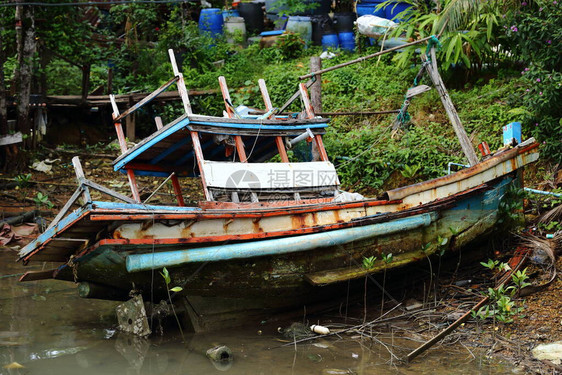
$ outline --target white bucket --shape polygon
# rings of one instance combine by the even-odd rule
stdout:
[[[244,44],[246,40],[246,28],[243,17],[230,17],[225,21],[224,26],[225,34],[227,38],[227,42],[231,44]]]

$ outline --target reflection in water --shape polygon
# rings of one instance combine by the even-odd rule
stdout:
[[[348,339],[344,340],[328,339],[305,345],[299,345],[296,352],[293,346],[283,346],[275,327],[258,327],[186,336],[184,343],[177,332],[169,332],[165,337],[154,336],[147,339],[116,332],[115,302],[80,299],[72,283],[52,281],[19,283],[17,274],[22,272],[22,265],[14,263],[15,254],[0,247],[0,375],[25,374],[76,374],[83,375],[106,374],[156,375],[161,374],[313,374],[427,374],[504,373],[506,369],[498,366],[491,367],[462,350],[443,352],[432,350],[429,355],[411,365],[398,367],[390,364],[390,356],[383,346],[364,341]],[[220,344],[227,345],[233,352],[234,362],[214,363],[205,357],[206,350]],[[15,362],[24,365],[21,369],[3,367]],[[260,337],[258,330],[264,331]]]

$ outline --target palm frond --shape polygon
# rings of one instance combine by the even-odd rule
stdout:
[[[467,25],[474,16],[480,9],[482,4],[482,0],[450,0],[440,14],[440,18],[438,22],[437,27],[440,31],[444,26],[446,31],[456,31],[463,27],[463,25]]]

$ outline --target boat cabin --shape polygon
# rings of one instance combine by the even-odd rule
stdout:
[[[240,204],[255,206],[287,205],[309,203],[330,202],[338,193],[339,180],[334,166],[328,159],[322,140],[329,120],[315,117],[308,95],[306,85],[302,82],[293,99],[300,97],[305,109],[302,113],[290,114],[278,114],[279,110],[273,107],[264,80],[258,81],[265,105],[265,113],[252,115],[233,108],[225,78],[218,77],[225,105],[224,117],[205,116],[193,114],[182,74],[178,70],[173,53],[170,49],[170,57],[174,71],[174,78],[121,115],[112,95],[113,115],[122,155],[114,161],[114,169],[127,174],[134,201],[141,203],[135,176],[147,176],[166,177],[171,179],[178,205],[185,206],[179,178],[200,176],[206,200],[202,205],[219,208]],[[127,147],[121,124],[122,119],[153,99],[175,82],[184,106],[185,114],[169,124],[163,126],[160,119],[156,119],[157,131],[132,148]]]

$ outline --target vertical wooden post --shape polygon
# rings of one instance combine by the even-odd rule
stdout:
[[[134,200],[140,203],[141,202],[135,175],[133,170],[129,169],[126,169],[129,183]],[[127,146],[121,123],[119,121],[114,123],[116,130],[118,140],[122,154],[127,153]],[[113,111],[113,120],[119,116],[119,111],[115,100],[115,96],[112,94],[109,96]]]
[[[324,147],[322,137],[320,134],[316,134],[314,139],[316,144],[317,149],[320,155],[321,160],[324,161],[329,161],[327,153]]]
[[[322,96],[321,92],[322,90],[321,79],[321,75],[315,75],[316,80],[310,87],[310,93],[312,106],[315,112],[317,113],[322,111]],[[322,68],[322,62],[319,56],[316,56],[311,57],[310,66],[312,72],[320,71]]]
[[[226,110],[227,113],[229,118],[234,118],[234,113],[232,108],[230,104],[232,104],[231,99],[226,82],[225,77],[223,76],[219,76],[218,81],[219,79],[219,84],[223,98]]]
[[[163,127],[163,123],[161,118],[160,116],[156,116],[154,119],[156,124],[157,130],[159,130]]]
[[[83,190],[82,197],[85,203],[91,202],[91,198],[88,187],[82,184],[85,179],[85,175],[83,171],[81,163],[78,156],[76,156],[72,158],[72,161],[79,186],[82,186]]]
[[[273,109],[272,103],[268,92],[266,84],[264,79],[259,79],[258,82],[263,99],[266,107],[266,111],[269,111]],[[286,150],[284,142],[282,137],[278,136],[275,139],[278,150],[282,162],[287,163],[289,162],[288,156]]]
[[[300,83],[299,86],[300,93],[305,107],[306,115],[307,113],[307,118],[311,119],[315,117],[314,110],[312,107],[308,94],[307,89],[305,83]]]
[[[272,103],[270,98],[266,84],[264,79],[260,79],[259,78],[258,83],[263,100],[266,107],[266,111],[273,109]]]
[[[126,117],[125,122],[126,120],[126,132],[128,139],[132,142],[134,142],[136,138],[135,119],[135,113],[131,113],[130,115]],[[131,108],[134,104],[133,100],[131,95],[128,100],[129,108]]]
[[[174,173],[171,178],[172,184],[177,201],[179,206],[185,206],[185,204],[182,193],[181,187],[179,183],[179,180],[176,174]]]
[[[431,64],[426,66],[426,68],[433,83],[440,96],[442,102],[449,118],[451,122],[464,154],[471,166],[478,163],[478,158],[462,124],[455,108],[445,87],[437,68],[435,49],[431,47]],[[427,61],[425,54],[422,54],[422,60]]]
[[[213,199],[211,192],[207,188],[205,177],[203,166],[204,158],[201,145],[199,139],[198,132],[190,131],[190,135],[192,140],[193,148],[197,161],[204,192],[205,197],[208,201],[212,201]]]
[[[82,68],[82,81],[81,100],[84,104],[87,100],[88,95],[89,91],[90,79],[91,65],[89,64],[85,64]]]
[[[235,115],[231,106],[231,100],[226,81],[224,76],[220,76],[218,79],[226,109],[227,114],[230,118],[234,118]],[[234,137],[238,156],[241,162],[247,162],[247,157],[245,152],[244,145],[242,139],[240,135],[235,135]]]
[[[178,77],[178,81],[176,83],[178,90],[178,92],[182,100],[184,106],[184,110],[186,114],[192,115],[192,110],[189,98],[184,79],[182,74],[179,70],[176,62],[174,53],[172,49],[169,49],[168,51],[173,70],[174,76]]]

